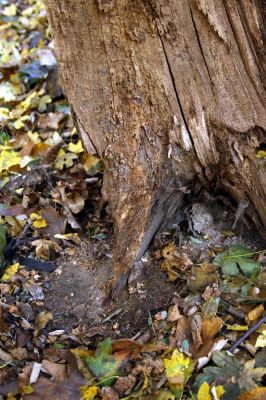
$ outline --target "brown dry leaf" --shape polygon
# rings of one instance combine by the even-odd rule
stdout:
[[[193,266],[192,269],[192,275],[190,279],[188,284],[189,286],[189,290],[194,293],[195,292],[203,291],[206,287],[207,286],[211,286],[218,283],[217,266],[205,262],[199,266]]]
[[[130,359],[133,359],[138,357],[141,351],[142,347],[143,346],[133,340],[127,339],[121,339],[112,343],[112,353],[124,351],[128,351],[131,352]]]
[[[50,381],[51,380],[41,376],[38,380],[38,382],[32,385],[34,393],[23,396],[23,400],[80,400],[81,396],[80,387],[86,384],[85,378],[76,372],[72,372],[68,379],[66,379],[59,383]]]
[[[41,232],[45,235],[53,239],[55,234],[64,234],[66,226],[66,219],[65,217],[60,215],[53,207],[46,207],[42,209],[42,214],[48,226],[39,230]]]
[[[0,308],[0,331],[1,333],[5,333],[8,332],[9,328],[8,324],[7,324],[3,318],[3,310],[1,305]],[[3,296],[3,293],[1,289],[1,293]],[[6,284],[1,284],[1,286],[5,285]],[[5,286],[9,286],[11,285],[7,285]]]
[[[42,142],[38,143],[37,143],[32,147],[31,154],[34,158],[40,157],[44,157],[48,152],[51,147],[47,144]]]
[[[35,323],[38,330],[44,329],[49,321],[53,319],[53,316],[51,312],[47,312],[43,311],[37,315]]]
[[[160,353],[166,350],[168,347],[165,343],[161,342],[149,342],[143,346],[142,352],[145,353]]]
[[[128,390],[132,390],[136,383],[136,376],[135,376],[131,374],[128,375],[123,377],[119,377],[115,383],[113,387],[114,389],[119,395],[121,398],[124,393],[130,391]]]
[[[25,386],[29,385],[30,378],[32,370],[33,363],[30,364],[26,365],[25,365],[22,370],[21,373],[18,374],[18,385],[21,390],[23,386]]]
[[[10,351],[10,352],[14,358],[15,359],[19,361],[25,360],[29,358],[28,353],[26,349],[24,348],[18,348],[20,347],[16,348]]]
[[[258,320],[263,314],[264,312],[264,308],[263,304],[259,304],[259,305],[254,308],[254,309],[249,312],[246,319],[247,323],[252,324]]]
[[[164,258],[164,260],[161,265],[161,268],[167,271],[170,282],[171,281],[177,280],[178,274],[176,270],[180,272],[186,272],[192,264],[192,262],[186,254],[178,252],[176,246],[172,243],[171,243],[163,249],[162,254]]]
[[[60,122],[65,118],[65,115],[61,112],[50,113],[52,112],[48,113],[42,114],[38,116],[38,127],[39,129],[44,131],[47,130],[58,130],[60,126]]]
[[[72,212],[75,214],[77,214],[84,208],[85,202],[84,198],[81,196],[79,192],[75,191],[64,196],[64,198],[62,199],[67,205],[71,211]]]
[[[266,398],[266,387],[258,387],[246,392],[241,394],[239,400],[265,400]]]
[[[167,320],[169,322],[174,322],[180,319],[181,317],[182,319],[182,315],[180,313],[177,305],[174,305],[170,307],[168,311],[168,315]]]
[[[63,240],[70,241],[77,245],[80,245],[81,241],[80,236],[76,233],[69,233],[64,235],[58,234],[54,235],[55,238]]]
[[[119,395],[117,394],[113,388],[109,387],[104,387],[102,390],[102,400],[117,400],[119,399]]]
[[[212,339],[214,338],[221,328],[223,324],[223,321],[218,317],[216,317],[210,320],[203,320],[202,322],[202,326],[201,333],[203,341],[204,342],[207,340]]]
[[[43,360],[42,362],[42,366],[48,374],[52,376],[54,381],[58,383],[62,382],[63,380],[67,378],[67,366],[63,364],[59,364],[48,360]]]
[[[11,236],[17,236],[22,230],[26,222],[26,220],[16,219],[17,218],[6,216],[8,217],[5,217],[6,222],[9,224],[8,230]]]
[[[8,362],[12,362],[13,361],[13,357],[11,355],[0,348],[0,361]]]
[[[50,260],[51,252],[52,251],[56,252],[54,253],[59,253],[62,249],[56,242],[49,240],[43,239],[39,239],[32,242],[32,245],[36,247],[36,255],[38,259]]]

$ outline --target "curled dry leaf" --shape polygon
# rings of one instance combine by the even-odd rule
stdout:
[[[39,239],[32,242],[32,245],[36,247],[36,255],[38,259],[50,260],[51,252],[52,251],[56,252],[54,253],[59,253],[62,249],[57,243],[51,240]]]
[[[55,363],[48,360],[43,360],[42,363],[42,367],[48,374],[52,376],[54,381],[59,383],[63,381],[63,380],[67,378],[67,369],[66,365],[62,364]]]
[[[163,249],[162,254],[164,258],[164,260],[161,265],[161,268],[167,271],[170,282],[176,280],[178,276],[178,271],[179,273],[183,273],[187,271],[192,264],[192,262],[187,255],[188,254],[178,252],[176,246],[172,243],[171,243]]]
[[[51,312],[47,312],[43,311],[39,313],[36,318],[36,326],[38,330],[44,329],[49,321],[53,319],[53,316]]]
[[[249,324],[253,324],[255,322],[262,316],[264,312],[264,308],[263,304],[260,304],[257,306],[249,312],[246,319]]]

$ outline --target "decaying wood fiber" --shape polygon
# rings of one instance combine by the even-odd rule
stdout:
[[[265,103],[265,28],[262,1],[253,0],[46,0],[47,10],[55,40],[56,52],[65,92],[74,112],[83,142],[88,151],[96,153],[105,160],[106,169],[103,192],[109,203],[115,221],[116,239],[114,264],[116,278],[120,277],[116,289],[122,287],[133,261],[142,255],[152,237],[166,216],[180,207],[184,193],[197,177],[207,186],[224,189],[234,197],[238,203],[249,201],[247,211],[261,232],[266,226],[266,172],[265,160],[256,158],[256,151],[266,142],[265,133],[266,124]]]

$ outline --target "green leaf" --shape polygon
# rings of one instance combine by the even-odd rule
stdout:
[[[112,343],[110,338],[108,338],[103,341],[99,343],[96,349],[94,357],[90,356],[86,357],[86,362],[90,370],[96,378],[101,380],[100,386],[109,386],[113,384],[128,360],[131,352],[126,351],[122,351],[112,354]]]
[[[235,245],[228,250],[224,252],[217,255],[213,260],[213,264],[220,266],[224,275],[235,276],[239,274],[239,267],[245,276],[249,277],[253,274],[259,272],[260,263],[259,263],[251,258],[254,254],[253,250],[240,245]]]
[[[229,259],[224,262],[223,261],[222,270],[223,274],[226,275],[235,276],[239,274],[239,269],[235,261],[232,261]]]

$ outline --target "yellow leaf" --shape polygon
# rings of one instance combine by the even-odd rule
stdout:
[[[45,220],[40,213],[31,213],[30,216],[30,218],[32,222],[33,227],[38,228],[42,228],[47,226],[47,224]]]
[[[212,400],[212,397],[210,393],[210,387],[208,383],[206,381],[202,383],[198,391],[197,398],[197,400]]]
[[[215,387],[216,391],[216,394],[219,400],[221,397],[222,397],[225,392],[225,391],[222,385],[217,385],[219,386]]]
[[[1,280],[4,281],[9,281],[12,277],[14,275],[17,273],[19,267],[19,263],[16,263],[12,265],[7,267],[5,270],[5,272],[2,277]]]
[[[27,134],[28,136],[34,144],[36,144],[40,142],[41,142],[41,140],[38,133],[36,132],[28,131]]]
[[[9,109],[5,107],[0,107],[0,121],[3,121],[8,119],[9,117]]]
[[[246,326],[235,324],[234,325],[226,324],[226,326],[228,330],[239,331],[246,331],[248,330],[248,326]]]
[[[0,174],[3,170],[7,170],[11,167],[17,165],[19,165],[21,158],[17,152],[13,151],[3,150],[0,154]]]
[[[64,153],[66,152],[62,149],[60,149],[57,155],[55,162],[55,167],[60,170],[61,170],[65,167],[71,167],[73,164],[73,160],[77,158],[78,157],[76,154],[72,153]]]
[[[3,15],[10,17],[16,16],[17,12],[17,9],[15,4],[11,4],[10,6],[5,7],[3,11],[2,10]]]
[[[28,386],[23,386],[22,389],[22,394],[30,394],[34,393],[34,390],[32,386],[30,385],[26,385]]]
[[[259,347],[266,347],[266,330],[264,330],[257,338],[255,346],[256,348]]]
[[[20,130],[21,129],[25,126],[24,121],[26,121],[30,119],[28,115],[24,115],[26,116],[23,116],[15,121],[13,124],[13,125],[16,130]]]
[[[261,150],[257,152],[256,157],[257,158],[266,158],[266,151],[262,150]]]
[[[38,98],[39,100],[38,91],[37,93],[36,91],[31,93],[26,97],[27,98],[17,105],[17,107],[10,112],[10,118],[15,119],[19,118],[27,111],[38,104]]]
[[[14,101],[16,98],[16,94],[18,94],[18,87],[10,82],[2,82],[0,85],[0,99],[6,101],[4,102]]]
[[[82,400],[93,400],[97,394],[98,390],[98,387],[96,386],[92,386],[88,387],[86,386],[82,386],[80,389],[80,391],[82,395]]]
[[[100,163],[100,159],[90,154],[85,153],[82,160],[83,166],[86,172],[87,172],[96,167]]]
[[[183,391],[184,387],[186,383],[190,377],[193,371],[195,364],[189,357],[186,357],[180,352],[176,349],[172,354],[171,359],[166,359],[168,358],[163,359],[163,363],[165,368],[165,371],[169,386],[172,391],[178,399],[180,397]]]
[[[84,152],[84,150],[82,146],[81,140],[79,140],[76,144],[72,143],[69,143],[68,148],[69,151],[73,153],[78,154],[82,152]]]

